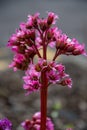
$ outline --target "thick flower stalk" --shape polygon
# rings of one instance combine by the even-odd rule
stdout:
[[[12,66],[16,72],[17,69],[24,70],[25,72],[25,76],[23,77],[24,83],[23,87],[26,91],[26,95],[28,95],[33,92],[38,91],[42,92],[41,93],[41,110],[40,119],[41,119],[39,127],[40,130],[51,130],[51,128],[47,127],[47,91],[51,83],[52,84],[59,84],[64,86],[68,86],[70,89],[72,86],[72,81],[68,74],[65,73],[65,68],[62,64],[58,63],[55,61],[58,56],[63,55],[71,55],[75,56],[80,55],[86,55],[85,49],[84,48],[84,44],[79,44],[79,43],[75,38],[71,39],[58,28],[53,26],[58,18],[58,16],[51,12],[48,12],[48,14],[47,18],[40,18],[40,14],[38,13],[31,15],[28,16],[27,22],[23,23],[21,23],[19,29],[17,29],[16,33],[12,35],[8,42],[8,46],[11,48],[14,53],[14,57],[13,61],[10,66],[11,68]],[[50,47],[56,49],[55,54],[52,58],[52,61],[48,61],[47,56],[47,47]],[[38,58],[36,63],[34,63],[34,58],[37,54]],[[31,126],[32,122],[28,121],[28,127],[32,127]],[[42,48],[43,55],[41,55],[40,51]],[[26,125],[26,123],[24,123],[24,128]],[[24,129],[27,130],[27,128]]]

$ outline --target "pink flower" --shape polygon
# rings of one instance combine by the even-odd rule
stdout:
[[[83,44],[81,45],[77,44],[76,46],[75,44],[75,49],[73,51],[73,55],[80,55],[81,54],[86,55],[86,53],[84,49],[85,48]]]
[[[56,15],[52,12],[48,12],[48,14],[47,21],[48,25],[55,24],[56,20],[57,18],[58,20],[58,16]]]
[[[72,82],[71,78],[68,77],[64,79],[59,83],[64,86],[69,86],[67,87],[72,88]]]
[[[24,82],[25,82],[23,86],[23,87],[26,91],[26,95],[27,95],[33,92],[37,91],[41,88],[41,84],[39,80],[40,80],[40,73],[35,70],[35,67],[32,63],[31,65],[30,63],[29,68],[26,72],[26,76],[23,77]]]
[[[70,78],[69,79],[69,75],[68,75],[63,71],[65,71],[65,67],[61,64],[57,64],[54,62],[52,62],[48,64],[47,77],[49,81],[49,83],[58,84],[60,84],[64,86],[66,85],[71,88],[72,84],[72,82]]]
[[[86,55],[85,49],[83,48],[85,48],[84,45],[79,44],[79,43],[76,39],[72,39],[68,38],[68,36],[64,34],[60,33],[60,35],[58,36],[56,36],[56,49],[58,50],[59,54],[72,55],[82,55],[80,54]]]
[[[26,72],[26,74],[23,78],[24,82],[25,82],[23,87],[26,91],[26,93],[27,95],[31,93],[39,90],[40,88],[41,90],[41,72],[44,71],[46,72],[46,75],[48,79],[48,84],[60,84],[64,86],[67,85],[70,89],[72,85],[72,82],[68,75],[65,73],[65,67],[61,64],[57,64],[54,62],[48,62],[47,64],[47,61],[42,59],[39,59],[38,63],[34,65],[34,64],[31,63],[28,68]]]
[[[9,67],[13,67],[14,69],[15,72],[17,69],[26,70],[28,68],[29,60],[27,59],[26,58],[24,55],[20,54],[16,54],[14,57],[13,61],[9,66]]]
[[[56,71],[52,70],[51,70],[47,72],[47,77],[49,81],[49,82],[54,84],[58,82],[60,79],[60,78]]]
[[[57,52],[58,52],[57,56],[62,54],[69,55],[80,55],[81,54],[86,55],[85,49],[83,48],[85,48],[83,44],[81,45],[76,39],[72,39],[68,38],[68,36],[67,35],[62,33],[62,31],[57,28],[52,28],[48,30],[47,35],[48,41],[48,45],[52,48],[56,47]]]
[[[47,30],[48,28],[47,19],[39,19],[38,23],[40,27],[41,31],[43,31],[43,32]]]
[[[39,26],[37,25],[40,13],[37,13],[33,15],[28,15],[28,19],[27,24],[29,27],[30,28],[34,27],[37,28]]]
[[[32,118],[32,120],[28,120],[28,119],[21,123],[21,124],[24,129],[25,130],[33,130],[31,129],[36,130],[40,130],[41,118],[41,114],[42,113],[38,112],[34,114]],[[47,117],[46,124],[46,130],[54,130],[54,126],[50,118]]]
[[[31,81],[31,79],[29,82],[29,79],[27,84],[24,84],[23,88],[26,90],[26,96],[33,92],[35,92],[39,90],[41,86],[42,85],[38,82],[40,81],[33,81],[35,80]]]

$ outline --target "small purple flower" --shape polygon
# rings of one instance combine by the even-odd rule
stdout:
[[[0,121],[0,130],[12,130],[12,123],[6,118],[2,119]]]
[[[42,113],[38,112],[34,114],[32,118],[32,120],[30,120],[28,119],[21,123],[21,124],[24,129],[25,130],[40,130],[41,118],[41,114]],[[46,122],[46,130],[54,130],[54,126],[50,118],[47,117]]]

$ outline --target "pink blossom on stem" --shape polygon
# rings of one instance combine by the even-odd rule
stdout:
[[[64,34],[60,33],[60,35],[55,37],[56,39],[56,49],[58,50],[59,54],[72,55],[82,55],[80,54],[86,55],[85,49],[83,48],[85,48],[83,44],[79,44],[79,43],[76,39],[72,39],[68,38],[68,36]]]
[[[43,32],[47,30],[45,29],[49,29],[47,28],[49,27],[47,23],[47,19],[39,19],[38,24],[42,32],[43,30]]]
[[[51,62],[50,64],[49,62],[47,74],[47,79],[48,77],[49,83],[57,84],[55,83],[60,84],[64,86],[66,85],[71,88],[72,84],[72,82],[70,78],[69,79],[69,75],[68,75],[63,71],[65,71],[65,67],[61,64],[56,64],[55,62]]]
[[[56,14],[52,12],[48,12],[48,16],[47,21],[48,25],[55,24],[56,23],[56,19],[58,19],[58,17],[59,16],[55,15]]]
[[[41,89],[41,72],[44,71],[46,72],[46,74],[48,81],[49,84],[60,84],[64,86],[66,85],[67,86],[70,88],[71,88],[72,84],[71,78],[68,77],[70,76],[65,73],[65,67],[61,64],[57,64],[54,62],[48,62],[47,64],[47,61],[42,59],[39,59],[38,63],[34,65],[34,64],[31,63],[28,67],[28,71],[27,69],[26,74],[23,78],[24,82],[25,82],[23,87],[26,91],[27,92],[26,95],[27,95],[35,91],[39,91],[37,90]]]
[[[16,54],[14,57],[13,61],[9,66],[9,67],[13,67],[15,72],[17,69],[26,70],[28,67],[29,61],[30,63],[29,59],[25,59],[27,58],[23,55],[21,54]]]
[[[72,82],[71,78],[68,77],[64,79],[59,83],[64,86],[69,86],[67,87],[72,88]]]
[[[35,70],[35,66],[32,64],[30,64],[29,68],[26,72],[26,76],[23,77],[23,79],[25,83],[23,86],[23,87],[26,91],[26,95],[27,95],[35,91],[37,91],[41,88],[41,84],[39,80],[40,78],[40,73]]]
[[[27,25],[31,27],[32,28],[33,27],[37,28],[38,26],[38,21],[40,13],[36,13],[33,15],[28,15]]]

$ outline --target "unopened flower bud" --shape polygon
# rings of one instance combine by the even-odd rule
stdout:
[[[54,23],[55,25],[55,20],[58,19],[58,16],[56,15],[52,12],[48,12],[47,24],[50,25]]]
[[[62,80],[60,84],[64,86],[66,86],[67,85],[70,89],[72,86],[72,82],[71,78],[67,78],[63,80]]]
[[[40,18],[39,23],[40,29],[43,31],[45,31],[48,27],[46,19],[42,19],[42,21]]]

